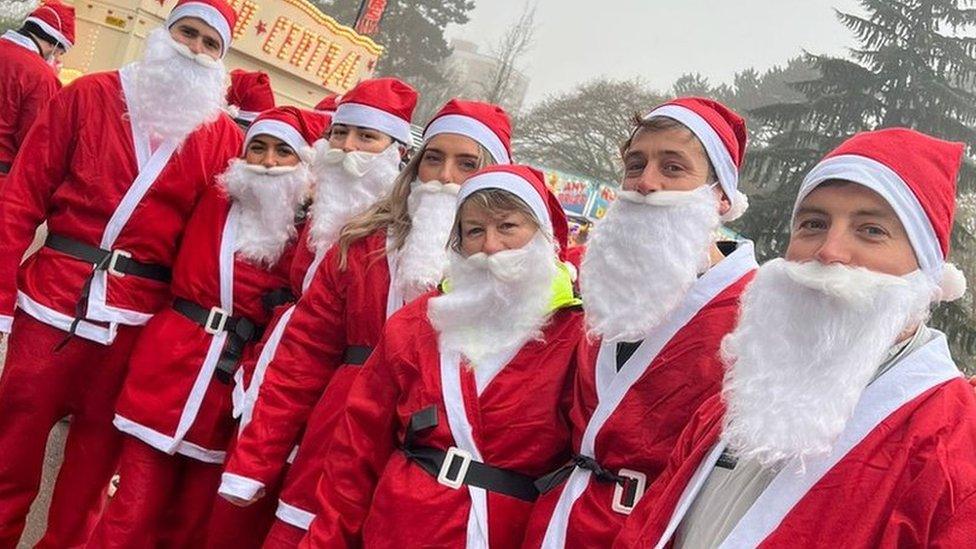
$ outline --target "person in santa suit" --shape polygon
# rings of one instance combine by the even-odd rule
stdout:
[[[235,69],[230,72],[230,84],[227,95],[228,113],[245,133],[261,112],[272,110],[276,106],[274,94],[269,76],[261,71],[246,71],[242,69]]]
[[[6,31],[0,38],[0,142],[0,186],[10,170],[28,131],[38,114],[61,87],[52,65],[74,42],[75,15],[73,7],[65,5],[55,0],[42,5],[29,15],[20,29]]]
[[[564,460],[569,452],[569,427],[562,410],[571,393],[574,351],[582,335],[582,316],[569,268],[560,258],[569,230],[560,204],[546,186],[541,173],[524,165],[501,166],[485,168],[462,184],[450,244],[450,264],[442,287],[408,304],[387,322],[379,345],[352,385],[337,430],[324,456],[318,496],[321,507],[301,547],[515,547],[521,541],[531,505],[538,494],[533,480]]]
[[[296,237],[295,216],[309,185],[311,145],[324,128],[323,116],[289,106],[263,112],[249,128],[242,157],[232,162],[220,179],[221,185],[210,189],[196,208],[186,228],[174,267],[171,306],[156,314],[141,333],[130,358],[128,374],[117,404],[115,425],[127,435],[120,461],[121,484],[93,533],[91,547],[141,547],[165,537],[176,547],[200,546],[234,424],[231,414],[231,390],[234,372],[242,356],[252,349],[272,312],[265,304],[266,296],[287,285],[290,262]],[[167,509],[181,518],[164,532],[161,518]]]
[[[677,438],[697,407],[720,388],[723,371],[718,352],[720,341],[734,326],[740,295],[757,266],[751,241],[715,241],[722,222],[734,219],[746,209],[747,199],[737,188],[739,166],[743,161],[747,135],[743,118],[720,103],[703,98],[680,98],[656,107],[637,121],[621,151],[625,174],[617,198],[593,232],[580,274],[588,337],[581,345],[574,401],[570,412],[575,454],[571,462],[539,482],[544,493],[535,506],[524,545],[528,547],[608,547],[645,488],[663,468]]]
[[[150,32],[142,59],[119,70],[83,76],[57,94],[34,123],[21,147],[32,152],[20,157],[6,181],[0,208],[0,332],[11,333],[0,389],[0,547],[16,543],[39,485],[48,432],[57,421],[69,414],[72,418],[62,465],[53,494],[43,546],[76,546],[87,538],[114,469],[122,437],[111,424],[128,357],[141,326],[169,302],[170,270],[183,228],[195,204],[241,149],[242,133],[223,112],[226,72],[221,61],[229,46],[236,14],[223,0],[183,0],[175,6],[163,27]],[[49,232],[45,246],[20,265],[38,225],[46,220]]]
[[[426,127],[424,145],[397,177],[391,194],[341,229],[338,245],[331,250],[299,304],[270,366],[253,415],[228,463],[221,491],[243,503],[260,498],[266,487],[282,474],[303,428],[304,436],[284,483],[276,521],[265,546],[295,547],[314,516],[316,487],[321,468],[319,462],[353,379],[378,339],[385,320],[403,304],[438,284],[447,263],[446,245],[451,226],[457,185],[485,165],[510,162],[510,124],[506,113],[495,105],[454,99],[446,104]],[[295,387],[293,379],[302,379],[302,386]]]
[[[679,439],[666,468],[635,509],[616,539],[614,547],[970,547],[976,536],[976,397],[950,356],[946,336],[925,324],[933,303],[958,299],[966,289],[964,277],[948,260],[957,178],[964,147],[900,127],[854,135],[816,165],[801,184],[794,208],[786,257],[764,263],[743,295],[740,318],[734,331],[723,341],[723,358],[727,369],[721,393],[703,404]]]
[[[337,94],[331,94],[322,99],[314,108],[314,110],[327,114],[331,116],[335,113],[340,96]]]

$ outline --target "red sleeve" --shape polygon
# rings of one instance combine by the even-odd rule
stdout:
[[[323,472],[318,485],[317,494],[320,510],[302,543],[302,548],[350,548],[362,546],[361,531],[372,500],[373,493],[380,476],[396,446],[397,438],[396,407],[401,391],[396,374],[395,358],[391,354],[384,338],[357,376],[350,390],[342,420],[338,423],[333,440],[325,456]]]
[[[32,89],[28,90],[22,98],[19,107],[17,123],[17,130],[14,136],[14,142],[18,151],[20,149],[28,131],[42,110],[51,100],[59,90],[59,83],[55,77],[35,80]]]
[[[47,217],[50,200],[67,175],[70,161],[73,155],[77,108],[77,95],[74,88],[70,87],[55,96],[41,112],[21,145],[21,149],[30,153],[20,154],[3,186],[3,199],[0,203],[0,331],[8,331],[16,300],[18,267],[25,252],[33,240],[36,229]]]
[[[298,302],[260,388],[252,419],[244,429],[226,467],[226,472],[257,481],[267,486],[280,474],[315,404],[322,395],[334,372],[340,365],[346,347],[345,324],[345,301],[346,275],[338,269],[338,248],[334,247],[325,257],[316,274],[315,280]]]

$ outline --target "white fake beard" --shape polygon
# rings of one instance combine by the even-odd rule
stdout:
[[[440,349],[462,353],[475,368],[482,360],[518,349],[528,341],[541,337],[543,327],[548,319],[553,279],[557,274],[557,258],[553,245],[542,233],[538,234],[522,249],[501,251],[490,256],[480,253],[465,258],[456,252],[451,252],[448,276],[451,287],[449,292],[431,299],[428,306],[428,318],[439,333]]]
[[[658,191],[645,196],[632,191],[622,191],[596,226],[588,243],[580,274],[580,287],[586,306],[586,318],[589,336],[608,343],[642,340],[679,305],[699,274],[709,266],[709,249],[713,232],[720,226],[719,201],[710,187],[704,187],[691,191]]]
[[[12,24],[24,21],[36,8],[39,4],[39,0],[0,0],[0,20],[6,21]]]
[[[310,174],[306,164],[300,163],[293,167],[264,168],[263,166],[247,164],[243,159],[234,159],[220,179],[229,196],[241,207],[236,236],[236,251],[243,257],[254,264],[269,267],[277,263],[289,241],[296,237],[295,214],[306,195]]]
[[[738,327],[722,341],[722,356],[727,367],[722,394],[727,407],[722,436],[739,458],[758,460],[763,466],[776,466],[795,457],[801,459],[828,454],[848,422],[861,395],[903,330],[925,320],[936,286],[920,271],[901,277],[881,274],[864,269],[814,262],[798,263],[777,259],[763,265],[743,295]]]
[[[193,54],[186,46],[175,41],[166,28],[157,28],[150,32],[146,40],[145,51],[142,59],[133,65],[130,95],[126,97],[130,117],[137,127],[155,139],[181,141],[200,126],[216,120],[225,106],[225,88],[226,72],[223,62],[202,54]]]
[[[411,301],[435,287],[440,281],[449,263],[447,245],[454,222],[457,195],[460,187],[456,184],[443,184],[437,181],[424,183],[417,180],[412,185],[412,189],[408,199],[408,209],[411,221],[411,228],[397,257],[396,283],[406,303]]]
[[[314,199],[310,208],[311,223],[310,228],[310,243],[316,251],[325,251],[336,242],[343,226],[353,218],[363,213],[392,190],[399,171],[400,156],[397,144],[393,143],[381,153],[368,153],[360,151],[346,153],[339,149],[332,149],[325,139],[315,142],[315,155],[311,167],[315,180]]]

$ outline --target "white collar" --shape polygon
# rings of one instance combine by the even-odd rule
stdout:
[[[29,37],[23,35],[13,30],[7,30],[0,38],[14,43],[39,55],[41,55],[41,51],[35,42]]]

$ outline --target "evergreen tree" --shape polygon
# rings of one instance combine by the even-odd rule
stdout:
[[[755,240],[764,259],[782,253],[788,241],[790,215],[795,194],[804,176],[823,155],[855,132],[902,125],[945,139],[965,142],[971,154],[976,141],[976,39],[964,35],[976,27],[976,13],[971,0],[861,0],[866,16],[838,12],[839,20],[853,31],[860,44],[847,59],[808,54],[806,61],[819,71],[819,77],[792,85],[806,100],[759,107],[750,113],[765,146],[751,151],[744,176],[757,191],[748,214],[736,228]],[[936,308],[934,324],[947,332],[958,356],[976,354],[976,325],[971,291],[964,300]],[[954,229],[952,259],[976,281],[976,245],[964,211]],[[964,197],[976,191],[976,176],[971,157],[967,157],[960,175],[959,194]]]

